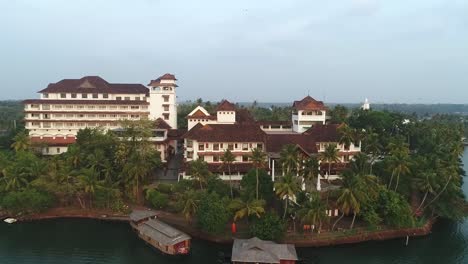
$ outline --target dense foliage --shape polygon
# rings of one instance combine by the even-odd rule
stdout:
[[[273,213],[266,213],[262,218],[256,219],[250,227],[250,234],[264,240],[277,240],[281,239],[284,234],[285,228],[286,226],[284,222],[277,214]]]
[[[221,234],[225,231],[226,227],[229,217],[229,212],[225,206],[225,202],[218,194],[214,193],[207,193],[201,198],[197,212],[198,227],[202,230],[212,234]]]

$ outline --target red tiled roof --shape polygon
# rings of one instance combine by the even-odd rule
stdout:
[[[170,129],[168,132],[168,138],[175,139],[180,139],[187,131],[187,129]]]
[[[284,146],[289,144],[296,145],[309,155],[317,152],[316,144],[314,140],[310,137],[306,135],[300,134],[267,134],[266,151],[272,153],[280,153]]]
[[[287,125],[291,126],[292,124],[293,123],[289,120],[290,121],[257,121],[255,122],[259,125],[278,125],[287,126]]]
[[[164,83],[166,82],[161,83],[161,80],[171,80],[176,81],[175,75],[167,73],[163,75],[154,80],[151,80],[148,86],[166,86],[179,87],[174,83]]]
[[[132,84],[110,83],[98,76],[86,76],[80,79],[64,79],[56,83],[51,83],[44,89],[38,92],[43,93],[105,93],[116,94],[147,94],[150,90],[144,86],[140,84]]]
[[[239,123],[255,123],[255,119],[254,118],[251,114],[247,109],[237,109],[236,112],[236,122]]]
[[[149,105],[149,102],[145,101],[127,100],[70,100],[40,99],[28,99],[23,101],[24,104],[76,104],[97,105]]]
[[[49,146],[67,146],[76,142],[76,138],[74,137],[56,137],[55,139],[52,137],[43,137],[42,139],[39,137],[31,137],[30,139],[32,143],[48,145]]]
[[[187,116],[190,118],[200,118],[211,117],[207,115],[203,112],[204,111],[199,110],[197,110],[194,114],[190,115]]]
[[[199,123],[184,135],[184,138],[196,140],[204,142],[264,142],[266,134],[256,125],[252,124],[209,124],[203,125]]]
[[[293,106],[296,110],[325,110],[327,109],[322,101],[318,101],[313,98],[309,96],[306,96],[306,97],[299,101],[294,101]]]
[[[159,118],[155,120],[155,128],[158,129],[171,129],[171,126],[161,118]]]
[[[350,167],[350,163],[343,163],[339,162],[337,163],[331,163],[331,170],[337,171],[341,171],[346,169]],[[320,170],[321,170],[324,175],[326,171],[327,173],[328,171],[328,163],[320,163]]]
[[[326,124],[328,125],[316,124],[318,125],[314,125],[302,134],[307,135],[311,138],[316,142],[338,142],[340,138],[340,133],[339,135],[338,127],[341,125],[335,124]]]
[[[216,109],[216,111],[235,111],[236,109],[235,105],[231,103],[227,100],[222,100],[218,105]]]

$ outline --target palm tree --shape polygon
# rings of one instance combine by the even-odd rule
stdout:
[[[13,137],[14,143],[10,146],[17,152],[21,151],[25,151],[29,148],[30,144],[30,139],[28,134],[26,131],[22,131],[15,135],[14,139]]]
[[[21,189],[26,187],[29,183],[25,175],[14,170],[14,169],[7,168],[2,171],[4,182],[5,180],[5,190],[8,191],[17,191]]]
[[[224,153],[221,157],[222,163],[223,161],[223,166],[228,168],[229,178],[230,191],[231,195],[231,199],[233,199],[233,191],[231,175],[231,166],[234,161],[235,161],[235,157],[229,149],[226,149]]]
[[[290,174],[292,171],[292,169],[297,167],[298,159],[298,154],[297,147],[296,145],[288,144],[283,147],[280,153],[280,162],[283,169],[283,173]],[[286,173],[284,170],[286,167]]]
[[[420,208],[422,208],[423,205],[427,198],[429,194],[433,194],[435,193],[435,189],[437,189],[437,182],[436,184],[437,175],[433,172],[426,172],[428,173],[423,173],[419,174],[413,179],[414,185],[418,190],[424,193],[423,199],[422,200],[420,204],[414,212],[418,212]]]
[[[407,152],[403,150],[395,150],[390,157],[391,165],[393,168],[392,172],[392,176],[390,180],[388,188],[390,188],[393,178],[394,175],[397,175],[396,185],[394,190],[397,191],[399,183],[400,175],[409,173],[410,170],[409,165],[410,165],[408,152]]]
[[[190,165],[190,168],[191,176],[196,179],[199,183],[201,191],[202,189],[203,191],[203,183],[207,182],[207,178],[209,177],[210,173],[207,162],[204,161],[200,159],[196,159],[198,160],[191,161],[189,167]]]
[[[196,213],[198,208],[198,204],[200,200],[197,194],[194,190],[190,190],[186,192],[185,192],[181,195],[180,200],[182,203],[182,212],[186,220],[190,223],[191,223],[193,217]]]
[[[327,181],[331,173],[331,164],[339,161],[339,151],[336,144],[327,144],[323,153],[322,151],[319,155],[319,159],[323,162],[327,162],[328,164],[328,170]]]
[[[379,137],[377,133],[374,133],[372,129],[369,129],[365,135],[364,139],[364,143],[365,149],[364,147],[364,152],[371,155],[370,166],[370,174],[372,174],[373,165],[375,161],[375,159],[379,156],[382,151],[383,148],[381,144],[380,145]]]
[[[292,174],[286,174],[285,176],[280,179],[280,181],[274,184],[276,194],[278,195],[280,199],[284,199],[285,201],[285,207],[283,216],[283,220],[285,217],[287,212],[289,200],[290,197],[294,197],[297,192],[299,192],[300,188],[299,184],[296,177],[295,176],[294,178]]]
[[[85,193],[88,197],[89,204],[92,209],[92,201],[94,194],[96,190],[100,185],[96,172],[92,169],[88,168],[89,169],[84,169],[80,170],[78,177],[79,184]]]
[[[129,159],[127,163],[124,166],[122,171],[125,179],[133,185],[134,193],[134,197],[138,204],[139,202],[140,186],[140,182],[144,181],[147,176],[149,175],[153,168],[153,167],[150,161],[142,155],[135,152]]]
[[[245,217],[249,217],[253,215],[254,215],[258,218],[260,218],[263,213],[264,215],[265,211],[265,207],[266,203],[265,200],[256,200],[258,199],[251,200],[246,202],[240,199],[234,199],[229,206],[231,210],[235,211],[234,217],[234,221],[236,221]]]
[[[350,146],[350,145],[356,141],[355,139],[356,139],[355,135],[356,135],[355,131],[351,128],[345,123],[344,123],[338,128],[339,136],[340,134],[339,143],[342,144],[347,150]]]
[[[259,148],[255,148],[252,150],[251,157],[252,163],[256,170],[256,198],[258,201],[259,197],[259,168],[263,168],[265,165],[266,154],[260,149]]]
[[[313,225],[318,227],[318,233],[320,233],[321,228],[323,221],[327,221],[328,217],[326,213],[326,206],[321,199],[319,192],[312,192],[310,197],[302,207],[298,210],[298,214],[300,218],[302,223],[307,224]]]
[[[311,187],[313,183],[314,181],[315,183],[315,177],[317,177],[319,173],[319,164],[317,158],[314,156],[307,158],[303,163],[303,166],[302,175],[306,183],[306,187],[308,185]],[[312,189],[310,188],[309,188],[310,191]]]

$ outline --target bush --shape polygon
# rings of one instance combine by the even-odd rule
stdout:
[[[387,225],[394,227],[407,227],[414,226],[414,220],[412,212],[410,206],[406,200],[399,194],[393,191],[386,190],[379,193],[379,197],[377,203],[379,207],[379,214],[384,220]]]
[[[173,185],[165,183],[159,183],[156,188],[159,192],[166,194],[171,194],[173,190]]]
[[[206,194],[200,199],[199,207],[197,212],[198,226],[201,230],[205,231],[211,234],[221,234],[225,231],[229,218],[229,213],[227,207],[223,201],[218,194],[214,193]]]
[[[182,193],[189,190],[194,188],[194,182],[196,181],[182,179],[174,185],[173,186],[173,192],[178,193]]]
[[[209,193],[214,192],[218,194],[218,195],[222,197],[229,196],[230,194],[230,188],[229,184],[220,179],[218,176],[210,176],[207,181],[207,192]]]
[[[35,213],[43,211],[52,206],[54,202],[53,196],[47,193],[43,192],[33,189],[28,189],[18,192],[11,192],[6,194],[3,198],[1,202],[1,207],[7,211],[15,214],[20,213]]]
[[[281,218],[277,214],[273,213],[268,213],[256,220],[250,227],[250,234],[264,240],[277,240],[281,238],[284,234],[286,226]]]
[[[97,188],[94,194],[94,201],[93,203],[95,207],[100,208],[112,209],[113,211],[122,212],[124,211],[124,205],[125,205],[122,199],[122,194],[119,189],[111,188]]]
[[[158,209],[162,209],[166,207],[168,204],[169,200],[169,196],[154,189],[149,189],[146,194],[146,198],[154,208]]]

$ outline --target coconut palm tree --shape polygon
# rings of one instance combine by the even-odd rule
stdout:
[[[327,144],[323,153],[322,151],[319,155],[319,159],[323,162],[329,163],[328,164],[328,171],[327,180],[331,173],[331,164],[339,161],[339,151],[336,144]]]
[[[227,167],[229,175],[229,180],[231,199],[233,199],[234,198],[233,193],[232,181],[231,176],[231,166],[234,161],[235,161],[235,157],[229,149],[226,149],[221,157],[221,159],[223,163],[223,167]]]
[[[319,173],[319,164],[317,158],[314,156],[307,158],[303,163],[302,176],[304,178],[306,185],[310,185],[309,190],[313,189],[311,188],[313,184],[315,181],[315,177],[317,177]]]
[[[29,183],[25,175],[16,171],[12,168],[11,167],[9,168],[5,168],[2,173],[3,175],[3,179],[5,182],[5,190],[8,191],[17,191],[22,189],[26,187]]]
[[[266,155],[262,150],[258,148],[254,148],[252,151],[251,155],[251,159],[256,171],[256,198],[258,201],[259,197],[259,169],[264,167],[265,165]]]
[[[294,197],[296,193],[300,191],[300,186],[298,182],[296,177],[295,177],[291,174],[286,174],[285,176],[281,177],[280,181],[274,184],[276,194],[277,194],[280,199],[284,199],[285,201],[285,207],[283,216],[283,220],[285,217],[287,212],[289,200],[290,197]]]
[[[15,135],[13,139],[14,141],[11,146],[16,152],[29,150],[28,149],[30,145],[30,139],[28,134],[26,131],[22,131]]]
[[[251,200],[246,202],[240,199],[235,199],[230,203],[229,208],[235,212],[234,217],[234,221],[236,221],[245,217],[249,217],[253,215],[260,219],[261,215],[265,213],[265,207],[266,203],[265,200],[256,200],[258,199]]]
[[[198,205],[200,200],[197,193],[193,190],[188,190],[190,191],[185,192],[180,196],[180,200],[182,203],[182,212],[187,222],[191,223],[193,217],[196,213],[198,208]]]
[[[392,183],[393,177],[395,174],[397,177],[394,191],[397,191],[399,183],[400,175],[402,174],[406,174],[410,172],[410,166],[409,155],[407,151],[398,149],[398,150],[393,151],[392,155],[390,157],[392,169],[392,176],[390,180],[388,188],[390,188]]]
[[[298,152],[297,147],[296,145],[288,144],[283,147],[280,153],[280,162],[283,169],[283,173],[289,174],[292,173],[292,169],[297,167],[298,159]],[[286,167],[286,172],[285,170]]]
[[[129,159],[127,163],[123,167],[122,173],[127,182],[132,183],[134,191],[134,197],[138,204],[140,200],[139,198],[140,196],[140,183],[145,181],[146,177],[149,175],[153,168],[152,163],[143,156],[135,152]]]
[[[326,213],[327,208],[325,204],[321,199],[319,192],[312,192],[309,199],[305,203],[298,211],[298,215],[301,220],[302,224],[308,224],[313,225],[318,227],[318,233],[320,233],[321,227],[323,222],[328,220],[328,216]]]
[[[422,173],[415,175],[417,176],[413,179],[413,183],[417,190],[418,190],[424,194],[423,198],[421,202],[415,211],[417,213],[424,204],[429,194],[434,194],[436,189],[438,188],[438,185],[436,181],[437,177],[436,173],[432,172],[425,172],[427,173]]]
[[[350,128],[346,123],[343,123],[343,124],[339,126],[338,130],[340,138],[339,139],[339,143],[343,145],[344,147],[348,149],[352,143],[354,143],[356,140],[356,136],[355,138],[356,133],[355,133],[354,129]]]
[[[381,154],[383,147],[379,141],[379,137],[377,133],[374,133],[372,129],[370,129],[365,133],[364,140],[364,151],[365,153],[370,155],[371,156],[370,163],[370,174],[372,174],[373,165],[377,157]]]
[[[92,209],[92,202],[94,194],[97,188],[99,188],[101,183],[99,182],[97,174],[93,169],[87,168],[88,169],[83,169],[79,171],[78,180],[79,184],[84,192],[88,198],[89,204]]]
[[[200,189],[203,190],[203,184],[206,183],[209,176],[211,174],[208,168],[208,163],[200,159],[196,159],[198,160],[191,161],[189,166],[190,168],[190,172],[192,177],[198,181],[200,186]]]
[[[332,227],[332,231],[333,230],[337,223],[346,215],[350,214],[350,212],[353,212],[353,219],[351,224],[350,229],[353,229],[354,223],[356,216],[360,211],[360,207],[361,205],[358,196],[359,194],[356,193],[356,189],[351,186],[344,187],[340,189],[340,194],[337,200],[337,204],[342,214],[337,220]]]

